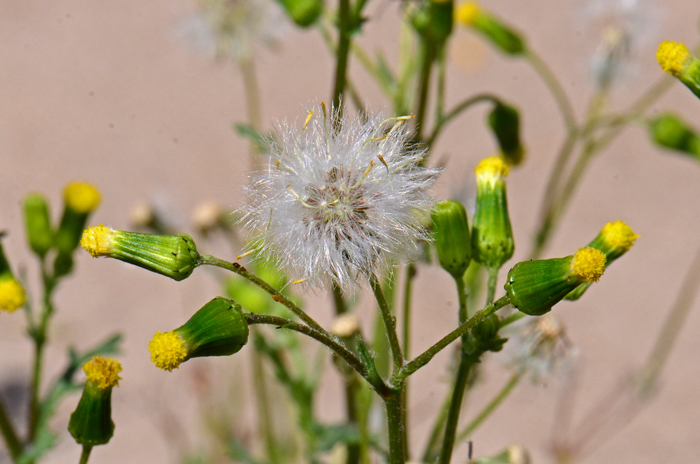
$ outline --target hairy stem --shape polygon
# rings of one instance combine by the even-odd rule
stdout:
[[[339,0],[338,17],[338,44],[336,52],[336,66],[335,77],[332,101],[334,107],[338,113],[338,121],[340,118],[343,109],[341,105],[342,96],[345,90],[346,84],[346,76],[347,72],[351,38],[350,29],[351,31],[351,21],[350,0]]]

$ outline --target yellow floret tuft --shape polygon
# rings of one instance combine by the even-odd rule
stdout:
[[[691,55],[688,49],[683,43],[679,43],[668,41],[663,41],[659,46],[656,56],[659,63],[664,72],[677,76],[682,73]]]
[[[122,371],[122,367],[119,362],[111,358],[107,359],[100,356],[95,356],[82,367],[87,377],[87,381],[95,384],[99,389],[104,390],[118,385],[120,378],[118,374]]]
[[[99,205],[101,197],[98,189],[92,185],[84,182],[75,181],[67,185],[64,190],[64,198],[68,206],[76,212],[86,214],[91,212]]]
[[[159,368],[170,371],[177,368],[184,361],[188,354],[186,344],[179,334],[172,332],[157,332],[149,344],[149,350],[152,362]]]
[[[501,157],[496,156],[492,156],[482,160],[475,169],[478,184],[486,182],[492,185],[498,181],[502,181],[508,174],[510,170]]]
[[[624,222],[618,220],[613,223],[607,223],[601,231],[603,240],[613,248],[620,251],[625,252],[629,250],[634,244],[635,240],[640,237]]]
[[[470,1],[459,5],[455,14],[456,21],[460,24],[467,26],[472,26],[481,12],[481,8],[478,2]]]
[[[26,295],[23,287],[17,280],[10,276],[4,278],[0,278],[0,310],[10,312],[14,312],[25,304],[26,300]]]
[[[571,264],[572,273],[584,282],[597,282],[603,274],[605,269],[606,259],[605,254],[600,251],[590,247],[580,249],[573,257]]]
[[[94,257],[109,255],[111,254],[113,246],[113,242],[116,231],[113,230],[101,224],[97,226],[90,227],[83,232],[80,242],[81,247],[90,253]]]

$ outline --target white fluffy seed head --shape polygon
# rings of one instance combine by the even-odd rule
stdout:
[[[253,230],[249,248],[281,268],[291,277],[311,287],[329,288],[334,284],[344,291],[350,290],[373,273],[404,258],[415,256],[420,250],[420,240],[428,238],[423,224],[433,202],[427,190],[434,184],[439,170],[420,166],[425,152],[410,145],[405,118],[382,119],[382,115],[371,117],[365,122],[345,117],[338,119],[336,113],[322,105],[312,110],[304,124],[281,124],[277,132],[277,142],[270,144],[268,164],[264,170],[255,174],[248,190],[249,202],[243,220]]]

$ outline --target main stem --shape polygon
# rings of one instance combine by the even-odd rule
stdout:
[[[436,55],[435,46],[431,43],[427,41],[422,41],[422,60],[417,92],[418,96],[418,101],[416,109],[416,118],[415,120],[416,132],[415,141],[421,141],[424,130],[428,96],[429,92],[432,67]]]
[[[346,86],[346,79],[351,37],[350,31],[351,27],[351,23],[350,0],[340,0],[338,12],[338,44],[336,52],[337,59],[333,95],[333,106],[337,112],[339,121],[342,114],[341,100]]]
[[[35,352],[32,377],[30,391],[30,403],[29,418],[28,441],[30,442],[34,440],[38,426],[38,422],[41,411],[40,391],[41,385],[43,350],[46,340],[46,334],[49,320],[53,312],[52,294],[56,284],[55,278],[47,273],[42,262],[42,277],[44,288],[44,299],[40,322],[31,335],[35,343]]]
[[[403,390],[403,380],[397,386],[397,390],[389,398],[385,398],[385,402],[387,410],[387,416],[389,435],[389,445],[390,449],[389,464],[405,464],[406,460],[406,448],[407,450],[406,436],[404,428],[405,406]]]
[[[22,444],[12,424],[9,416],[5,408],[2,398],[0,398],[0,430],[5,440],[6,445],[13,462],[16,462],[22,453]]]

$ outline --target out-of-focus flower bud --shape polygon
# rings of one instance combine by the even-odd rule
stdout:
[[[24,199],[24,215],[26,232],[28,241],[31,248],[39,257],[43,258],[52,246],[53,240],[53,233],[51,225],[48,203],[43,195],[36,193],[30,193]]]
[[[14,277],[11,270],[3,249],[2,240],[3,233],[0,233],[0,311],[14,312],[25,304],[26,300],[26,295],[23,287]]]
[[[515,107],[501,103],[497,103],[489,114],[488,119],[488,123],[497,139],[502,155],[506,162],[510,165],[517,165],[522,162],[524,154],[524,149],[520,140],[520,123],[519,112]]]
[[[460,25],[471,27],[489,39],[502,51],[507,54],[514,55],[518,55],[523,54],[526,50],[526,46],[523,40],[518,33],[485,10],[475,0],[458,5],[455,15],[456,20]]]
[[[55,235],[55,245],[59,251],[59,253],[70,254],[76,249],[80,241],[81,235],[85,227],[88,216],[100,204],[100,193],[97,188],[90,184],[82,182],[72,182],[65,187],[64,192],[64,199],[65,205],[62,218],[58,229]]]
[[[660,146],[681,152],[689,154],[700,159],[700,135],[688,124],[672,113],[664,113],[651,121],[649,125],[650,133],[653,140]]]
[[[298,25],[302,27],[308,27],[315,23],[322,13],[324,8],[324,4],[322,0],[279,0],[282,5],[289,15],[292,20]]]

